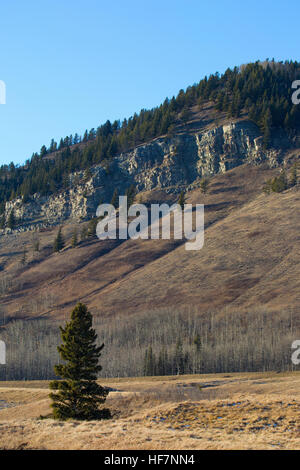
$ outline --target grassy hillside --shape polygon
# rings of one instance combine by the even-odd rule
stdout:
[[[1,283],[2,289],[1,309],[6,318],[53,317],[64,316],[77,300],[87,303],[94,313],[109,314],[113,313],[132,314],[158,307],[194,305],[202,312],[227,307],[249,308],[262,306],[276,311],[285,308],[299,308],[299,238],[299,219],[298,215],[299,199],[298,186],[282,193],[262,194],[262,187],[265,180],[278,174],[280,170],[244,165],[224,174],[213,177],[206,195],[197,189],[188,193],[187,202],[205,204],[205,244],[203,250],[191,252],[186,251],[183,244],[171,240],[123,241],[100,241],[96,238],[82,242],[75,248],[70,248],[73,225],[66,225],[63,230],[67,243],[66,248],[60,253],[52,253],[52,246],[57,229],[39,233],[40,251],[36,253],[33,248],[33,233],[27,232],[4,236],[0,242]],[[159,192],[160,201],[171,198]],[[26,262],[22,263],[24,249],[26,253]],[[147,194],[148,198],[154,198],[158,194]]]
[[[199,133],[233,121],[253,120],[262,130],[265,151],[275,135],[280,158],[272,161],[272,149],[268,150],[270,159],[264,163],[248,163],[209,177],[207,192],[200,185],[188,185],[186,203],[205,204],[205,245],[200,251],[186,251],[183,240],[99,240],[95,235],[81,240],[79,234],[88,227],[88,222],[76,223],[66,219],[62,230],[66,244],[60,252],[53,252],[53,243],[59,227],[45,225],[38,231],[0,233],[0,336],[7,340],[12,368],[3,372],[1,378],[50,378],[56,361],[57,323],[67,318],[71,310],[78,301],[84,302],[95,316],[100,336],[109,346],[113,359],[105,358],[105,376],[123,376],[210,372],[277,370],[291,370],[290,344],[299,334],[300,253],[299,238],[299,184],[296,177],[300,151],[297,145],[296,113],[287,107],[283,116],[279,108],[287,98],[287,84],[298,72],[298,64],[257,64],[228,71],[221,77],[215,75],[186,90],[149,113],[144,111],[121,127],[107,123],[81,142],[67,141],[59,148],[45,149],[24,166],[17,169],[11,166],[0,171],[2,201],[21,194],[24,201],[46,181],[54,184],[44,194],[59,193],[66,188],[69,173],[78,169],[88,171],[92,164],[105,164],[119,152],[136,146],[163,133],[183,135]],[[179,186],[142,192],[137,195],[138,201],[149,205],[154,202],[177,203]],[[155,359],[145,372],[145,360],[150,345]],[[118,145],[110,155],[106,154],[102,146],[115,141]],[[167,129],[163,127],[164,119],[172,107],[173,113]],[[71,246],[75,228],[80,238],[76,246]],[[294,170],[294,184],[283,184],[287,173],[289,180]],[[198,335],[201,340],[201,358],[194,339]],[[236,154],[240,151],[239,143],[234,143]],[[41,318],[44,323],[27,322]],[[270,84],[274,85],[271,93],[267,91]],[[253,105],[260,115],[254,116]],[[264,99],[258,98],[264,89]],[[204,150],[202,165],[207,155]],[[275,187],[282,192],[272,192]]]

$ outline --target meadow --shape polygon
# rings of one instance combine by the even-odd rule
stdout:
[[[266,373],[240,373],[131,378],[101,379],[100,383],[111,388],[106,404],[112,410],[113,416],[111,420],[93,421],[75,421],[59,422],[49,418],[48,381],[28,381],[0,382],[0,449],[155,449],[300,449],[300,372]]]

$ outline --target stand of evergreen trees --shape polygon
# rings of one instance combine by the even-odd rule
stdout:
[[[263,190],[266,194],[270,194],[271,192],[280,193],[287,189],[297,185],[298,183],[298,175],[297,171],[298,167],[296,163],[292,166],[289,176],[286,171],[287,170],[282,169],[279,175],[267,180],[263,186]]]

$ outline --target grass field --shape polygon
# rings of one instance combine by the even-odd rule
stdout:
[[[0,382],[0,449],[192,449],[300,449],[300,373],[274,373],[195,375],[101,380],[101,384],[111,387],[114,391],[110,392],[106,403],[113,412],[113,419],[106,421],[80,422],[76,421],[58,422],[51,419],[40,419],[40,415],[46,416],[49,412],[48,383],[44,381],[24,382]]]

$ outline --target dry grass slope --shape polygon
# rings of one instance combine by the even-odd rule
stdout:
[[[277,311],[285,307],[299,309],[299,223],[299,189],[294,188],[282,194],[263,195],[261,191],[264,181],[280,170],[244,165],[212,178],[208,193],[204,195],[197,188],[188,194],[187,202],[205,204],[205,218],[206,228],[204,248],[198,252],[187,252],[183,246],[168,240],[126,241],[120,244],[114,241],[99,242],[95,240],[82,244],[74,249],[69,246],[60,254],[52,254],[51,248],[56,230],[40,233],[41,253],[32,253],[32,233],[24,233],[3,237],[0,241],[0,264],[2,268],[0,287],[4,284],[1,309],[7,317],[24,318],[40,316],[54,317],[67,315],[75,303],[80,300],[88,304],[93,313],[133,313],[145,311],[155,307],[193,304],[204,312],[226,306],[246,308],[263,306]],[[161,192],[143,196],[161,200],[171,197]],[[28,250],[28,260],[25,266],[19,265],[24,248]],[[64,235],[70,241],[73,225],[64,226]],[[9,289],[4,285],[12,285]]]

